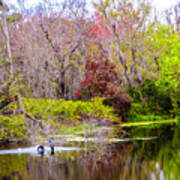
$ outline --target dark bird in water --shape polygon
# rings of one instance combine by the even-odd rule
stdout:
[[[39,154],[43,155],[44,153],[44,146],[43,145],[39,145],[37,148],[38,154]]]
[[[52,143],[51,139],[49,139],[49,145],[51,149],[51,155],[55,154],[54,153],[54,145]]]
[[[38,145],[37,150],[38,154],[39,154],[43,155],[45,150],[43,145]],[[51,139],[49,139],[49,145],[51,150],[51,154],[52,156],[55,152],[54,149],[54,145],[52,143]]]

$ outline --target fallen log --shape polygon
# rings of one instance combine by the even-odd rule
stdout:
[[[24,111],[25,116],[30,119],[36,124],[38,124],[41,129],[44,129],[44,127],[41,122],[29,114],[25,112]]]

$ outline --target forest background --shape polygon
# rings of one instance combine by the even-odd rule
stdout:
[[[23,137],[27,132],[26,118],[46,125],[49,119],[53,127],[57,127],[64,122],[75,126],[85,120],[91,120],[96,118],[98,122],[105,121],[119,123],[123,121],[140,121],[179,118],[180,98],[180,5],[179,3],[159,14],[149,1],[140,1],[124,0],[120,1],[110,0],[103,0],[93,3],[94,13],[88,14],[86,3],[84,0],[65,1],[62,3],[44,0],[32,9],[24,7],[24,1],[18,0],[19,8],[0,0],[0,98],[0,108],[1,112],[0,121],[1,126],[0,131],[0,135],[1,139],[6,139],[14,137]]]

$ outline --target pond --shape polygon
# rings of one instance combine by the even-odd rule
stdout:
[[[176,180],[180,179],[180,129],[178,125],[166,125],[159,127],[150,127],[126,128],[125,130],[129,135],[131,137],[146,137],[150,136],[158,138],[140,139],[142,138],[122,142],[110,143],[89,142],[87,143],[72,143],[67,147],[55,146],[56,151],[54,155],[50,155],[48,147],[45,147],[46,151],[45,155],[38,155],[36,151],[36,147],[24,147],[12,148],[7,150],[1,149],[0,152],[0,179],[3,180],[75,180],[139,180]]]

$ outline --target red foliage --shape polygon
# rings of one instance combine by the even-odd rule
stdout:
[[[108,59],[99,61],[94,60],[90,61],[88,58],[85,66],[86,68],[86,72],[84,81],[81,82],[81,90],[76,92],[76,97],[79,98],[83,96],[83,97],[87,99],[91,97],[97,96],[107,96],[112,95],[116,93],[121,82],[120,76],[118,72],[115,70],[116,66],[111,62]]]
[[[76,97],[79,99],[83,99],[84,98],[81,92],[79,91],[81,90],[77,90],[75,93]]]
[[[88,34],[90,37],[99,38],[101,37],[104,38],[104,36],[108,36],[112,34],[112,28],[109,27],[105,25],[104,20],[104,19],[100,14],[96,12],[95,14],[94,27],[90,30]]]
[[[99,96],[103,97],[102,96],[106,97],[105,104],[108,104],[113,106],[118,114],[123,117],[125,113],[129,108],[131,104],[131,102],[129,96],[124,92],[120,90],[120,86],[121,82],[120,75],[116,69],[116,65],[112,63],[109,59],[103,59],[99,61],[94,60],[90,61],[91,60],[87,59],[85,67],[86,68],[86,72],[84,81],[81,82],[81,89],[76,91],[76,94],[75,94],[78,99],[88,99],[92,97]]]

